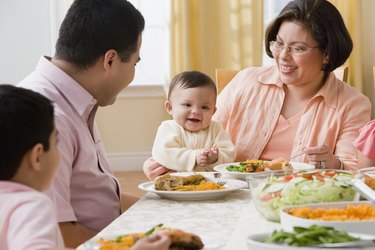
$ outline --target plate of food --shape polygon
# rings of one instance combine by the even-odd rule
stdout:
[[[214,170],[230,176],[234,178],[239,179],[245,180],[247,176],[257,173],[266,171],[283,170],[290,170],[294,169],[299,170],[308,170],[315,169],[315,165],[305,163],[297,162],[289,162],[280,158],[272,161],[256,160],[249,160],[242,162],[237,162],[218,165],[214,167]]]
[[[351,233],[331,227],[314,225],[307,227],[296,227],[293,232],[287,232],[283,230],[276,230],[271,233],[263,233],[251,235],[247,237],[247,245],[249,249],[266,250],[289,250],[293,249],[300,250],[327,249],[327,248],[338,249],[375,249],[375,236],[366,234],[355,234]]]
[[[181,175],[169,174],[161,176],[155,181],[146,182],[139,185],[138,188],[144,191],[154,193],[161,197],[161,198],[185,201],[189,201],[204,200],[220,198],[234,191],[247,187],[247,183],[243,181],[239,180],[216,178],[209,178],[199,174],[194,174],[190,173],[188,176],[187,174]]]
[[[330,202],[355,201],[359,201],[359,196],[352,185],[352,181],[355,177],[355,173],[351,171],[323,169],[316,169],[312,170],[275,171],[264,172],[247,177],[253,201],[258,212],[268,220],[272,221],[279,222],[280,218],[280,207],[306,204]]]
[[[354,233],[372,234],[375,235],[375,205],[374,205],[367,201],[360,201],[356,202],[336,202],[330,203],[310,204],[290,206],[284,207],[280,209],[280,222],[283,229],[288,232],[293,231],[293,227],[307,227],[313,225],[329,226],[349,232]]]
[[[126,250],[131,248],[137,241],[141,239],[149,236],[155,233],[162,233],[168,235],[171,239],[172,243],[169,249],[202,249],[207,244],[198,235],[184,231],[179,229],[163,227],[163,224],[159,224],[146,232],[142,233],[133,233],[118,235],[100,236],[96,236],[78,247],[77,250],[94,250],[115,249],[119,249]]]

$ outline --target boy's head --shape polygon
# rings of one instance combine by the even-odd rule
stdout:
[[[43,169],[40,178],[35,180],[40,182],[43,189],[51,182],[45,181],[43,176],[54,174],[60,158],[56,148],[56,132],[54,124],[54,109],[50,100],[39,94],[30,90],[9,85],[0,85],[0,180],[9,180],[13,181],[22,172],[21,168],[25,165],[38,169]]]
[[[176,122],[186,130],[192,132],[196,132],[200,130],[205,129],[210,126],[212,117],[216,110],[216,98],[217,92],[215,83],[210,77],[203,73],[196,71],[186,71],[177,75],[173,78],[169,88],[168,99],[165,103],[165,107],[167,111],[173,118]]]

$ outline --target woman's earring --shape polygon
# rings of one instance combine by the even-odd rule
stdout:
[[[325,62],[322,66],[322,71],[327,72],[329,68],[329,65],[326,63]]]

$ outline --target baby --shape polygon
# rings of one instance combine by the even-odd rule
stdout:
[[[179,171],[211,171],[213,166],[219,164],[233,162],[235,155],[235,148],[229,136],[219,123],[210,120],[216,110],[216,98],[217,94],[216,85],[210,77],[200,72],[194,71],[187,71],[179,74],[173,78],[169,88],[168,97],[165,106],[166,111],[172,116],[173,120],[164,121],[159,127],[157,132],[152,151],[152,156],[155,161],[164,166],[172,170]]]

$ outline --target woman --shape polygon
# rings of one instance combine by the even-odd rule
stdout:
[[[228,132],[236,147],[236,162],[248,159],[273,159],[281,156],[286,159],[298,155],[293,161],[314,163],[318,168],[357,169],[357,159],[356,150],[352,143],[358,134],[358,130],[370,119],[371,105],[368,99],[358,91],[336,78],[332,71],[343,64],[350,55],[352,48],[352,41],[339,12],[332,4],[325,0],[295,0],[290,2],[267,27],[265,38],[266,53],[275,60],[276,66],[244,69],[236,75],[219,96],[217,102],[217,111],[214,117]],[[150,159],[144,163],[145,174],[150,178],[154,178],[166,170]]]

